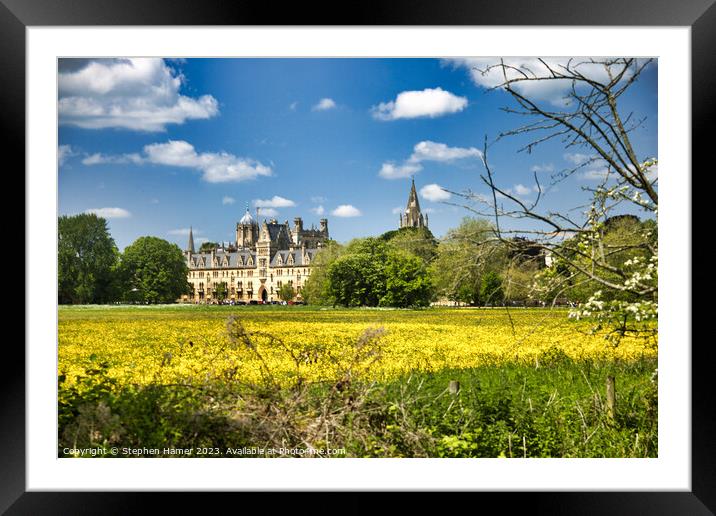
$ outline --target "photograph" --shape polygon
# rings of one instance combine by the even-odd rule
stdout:
[[[249,459],[460,458],[499,459],[659,459],[659,56],[291,57],[103,57],[60,57],[56,59],[57,243],[57,458]]]

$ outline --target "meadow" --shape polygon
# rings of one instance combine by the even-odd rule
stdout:
[[[161,456],[172,456],[173,449],[214,451],[211,456],[227,456],[230,449],[259,450],[255,456],[291,456],[288,452],[273,455],[260,452],[267,449],[341,449],[340,456],[379,457],[588,457],[593,456],[646,457],[657,456],[656,342],[626,337],[616,347],[598,335],[591,335],[589,321],[574,321],[561,309],[435,308],[420,310],[327,308],[303,306],[172,306],[60,307],[58,344],[59,456],[72,456],[79,447],[158,447]],[[607,407],[604,385],[609,375],[617,380],[617,411]]]

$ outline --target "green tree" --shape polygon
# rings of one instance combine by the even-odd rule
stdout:
[[[503,269],[506,262],[505,246],[494,240],[494,228],[487,220],[465,217],[458,227],[450,230],[439,244],[436,257],[431,266],[431,272],[438,296],[454,301],[475,305],[481,304],[482,276],[489,271],[498,271]]]
[[[378,238],[365,238],[363,239],[355,239],[348,244],[343,254],[329,267],[328,276],[329,281],[328,290],[334,304],[345,306],[377,306],[386,291],[385,265],[388,255],[389,248],[385,242]]]
[[[433,298],[434,289],[426,266],[421,258],[407,252],[392,251],[389,255],[385,265],[385,293],[379,300],[379,306],[408,307],[427,307]]]
[[[536,279],[540,271],[539,267],[535,261],[528,261],[524,262],[514,260],[506,268],[504,273],[503,284],[504,296],[506,300],[524,304],[541,298],[538,293],[536,287]]]
[[[480,295],[482,302],[486,305],[494,306],[503,304],[504,300],[504,294],[502,286],[503,281],[499,274],[494,271],[487,271],[481,278],[481,284]]]
[[[147,303],[172,303],[183,294],[188,293],[190,288],[187,279],[188,267],[181,251],[177,245],[156,237],[146,236],[139,238],[124,250],[121,261],[120,268],[125,299],[130,300],[134,299]]]
[[[294,288],[290,285],[286,283],[282,285],[278,292],[278,295],[280,299],[287,302],[292,301],[295,295]]]
[[[215,285],[213,292],[213,295],[217,301],[221,302],[227,298],[228,294],[228,287],[226,282],[220,282]]]
[[[343,246],[334,241],[330,241],[318,251],[311,262],[311,273],[308,277],[301,292],[305,302],[312,305],[331,305],[333,301],[328,289],[329,285],[328,276],[328,271],[331,264],[342,255],[345,250]]]
[[[202,243],[199,249],[199,252],[204,253],[208,253],[214,250],[218,247],[218,243],[214,242],[207,242],[209,241]]]
[[[424,263],[428,264],[432,262],[436,256],[438,243],[434,236],[428,228],[413,228],[409,227],[391,231],[384,233],[380,238],[388,243],[389,247],[396,250],[410,253],[420,258]]]
[[[119,254],[114,241],[109,233],[106,220],[93,214],[82,214],[73,216],[63,216],[58,218],[58,302],[63,304],[70,303],[106,303],[114,300],[116,295],[115,268],[118,262]]]
[[[411,253],[393,248],[381,238],[366,238],[352,240],[328,267],[326,274],[326,294],[332,304],[352,307],[359,306],[393,306],[397,307],[426,306],[431,301],[433,290],[426,265],[421,258]]]

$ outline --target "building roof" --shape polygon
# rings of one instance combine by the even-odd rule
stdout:
[[[280,250],[275,253],[270,263],[270,267],[279,267],[288,265],[289,255],[293,255],[293,266],[305,266],[309,264],[307,260],[304,264],[302,249],[296,249],[292,251],[286,250]],[[305,252],[309,260],[313,259],[317,250],[313,249],[306,249]]]

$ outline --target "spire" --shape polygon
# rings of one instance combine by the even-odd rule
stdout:
[[[404,214],[401,216],[400,227],[424,227],[424,222],[421,212],[417,192],[415,186],[414,177],[411,177],[411,187],[408,202]]]
[[[194,254],[195,250],[193,236],[193,231],[191,225],[190,228],[189,237],[187,251]]]
[[[412,181],[411,188],[409,196],[408,205],[408,209],[414,205],[418,212],[420,212],[420,208],[417,194],[415,186],[414,177],[411,177]]]

